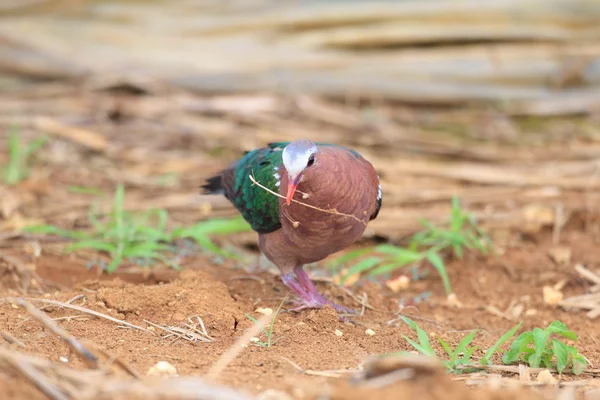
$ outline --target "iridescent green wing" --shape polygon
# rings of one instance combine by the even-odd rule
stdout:
[[[250,151],[236,164],[231,177],[233,181],[231,185],[226,185],[226,195],[239,211],[254,230],[260,233],[266,233],[274,231],[280,228],[280,210],[278,198],[252,182],[250,175],[262,185],[277,193],[279,192],[280,178],[278,172],[282,162],[282,152],[283,148],[276,145],[269,145],[269,147]]]

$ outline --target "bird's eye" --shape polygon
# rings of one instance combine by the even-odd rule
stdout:
[[[307,167],[309,167],[313,165],[315,160],[314,159],[314,154],[311,154],[307,163]]]

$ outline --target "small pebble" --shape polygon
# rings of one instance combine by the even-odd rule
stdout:
[[[391,280],[390,280],[385,283],[387,287],[395,293],[399,292],[399,291],[407,289],[410,283],[410,279],[406,276],[399,276],[398,278]]]
[[[566,265],[570,263],[571,259],[571,249],[567,247],[556,247],[549,250],[548,253],[550,257],[556,264],[561,265]]]
[[[559,303],[563,300],[564,296],[562,292],[560,290],[556,290],[554,287],[550,286],[544,286],[543,289],[543,294],[544,302],[550,305],[555,305]]]
[[[372,336],[375,335],[375,331],[374,331],[371,329],[367,329],[365,332],[365,334],[370,335],[368,336]]]
[[[536,381],[542,383],[548,384],[552,384],[557,382],[556,378],[554,378],[549,370],[545,369],[538,374],[536,378]]]
[[[62,356],[59,359],[60,361],[64,363],[68,363],[69,361],[66,357]]]
[[[337,329],[335,331],[335,335],[339,337],[343,336],[343,332]]]
[[[452,293],[448,295],[447,299],[447,303],[448,305],[453,307],[460,308],[462,307],[462,304],[458,299],[455,293]]]
[[[271,308],[261,308],[263,307],[255,309],[257,310],[254,311],[264,315],[272,315],[273,311]]]
[[[510,314],[513,318],[518,319],[521,315],[523,312],[525,307],[524,305],[519,303],[520,304],[515,305],[510,312]]]
[[[147,371],[147,375],[150,376],[172,377],[178,375],[177,369],[173,365],[168,362],[164,361],[159,361]]]
[[[255,343],[253,342],[258,342],[261,340],[257,337],[251,337],[249,340],[249,341]]]

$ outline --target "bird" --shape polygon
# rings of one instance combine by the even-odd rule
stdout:
[[[234,205],[258,236],[258,245],[262,253],[279,268],[281,281],[298,296],[297,306],[290,311],[299,311],[303,309],[319,309],[329,305],[339,313],[355,313],[355,311],[333,302],[320,293],[304,269],[304,265],[317,262],[352,245],[362,236],[369,222],[377,217],[382,206],[382,192],[380,179],[373,165],[354,150],[337,144],[317,143],[303,138],[294,141],[269,143],[264,147],[245,152],[243,156],[215,175],[208,178],[202,186],[203,194],[221,194]]]

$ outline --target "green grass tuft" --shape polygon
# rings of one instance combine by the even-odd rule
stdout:
[[[575,375],[581,374],[588,364],[587,359],[579,353],[575,346],[570,346],[557,339],[550,339],[553,334],[558,335],[573,341],[577,341],[577,334],[567,328],[565,324],[560,321],[556,320],[550,323],[546,329],[536,328],[531,331],[523,332],[512,344],[508,352],[503,355],[503,363],[510,364],[521,360],[533,368],[543,367],[546,368],[556,368],[558,372],[562,374],[569,366]]]
[[[477,333],[476,329],[465,336],[454,349],[439,336],[438,341],[446,354],[445,358],[441,360],[443,364],[449,372],[455,373],[464,372],[477,369],[478,365],[472,359],[473,354],[477,347],[470,345],[473,341]],[[401,336],[416,350],[423,355],[439,358],[430,343],[428,334],[417,325],[414,321],[407,317],[402,316],[401,319],[412,329],[417,333],[417,342],[404,335]],[[495,354],[502,345],[512,338],[521,325],[520,323],[502,336],[496,343],[487,350],[484,356],[478,363],[480,366],[489,365],[491,357]]]
[[[231,258],[240,258],[236,254],[225,251],[211,241],[210,235],[228,234],[250,230],[249,226],[242,218],[209,220],[186,227],[182,227],[169,230],[167,226],[168,214],[166,210],[152,210],[135,213],[129,212],[124,209],[125,194],[123,186],[119,185],[115,192],[112,211],[100,220],[93,207],[88,217],[92,227],[91,231],[77,231],[62,229],[52,225],[40,225],[26,228],[27,232],[46,234],[54,234],[71,239],[75,242],[67,247],[66,251],[74,251],[83,249],[94,250],[107,253],[110,257],[111,261],[106,268],[107,272],[113,272],[126,260],[142,261],[143,266],[160,261],[174,268],[179,269],[174,254],[178,251],[173,242],[183,239],[192,239],[204,250],[219,255]]]
[[[577,334],[569,330],[565,324],[560,321],[556,320],[545,329],[535,328],[531,331],[524,332],[513,340],[508,351],[503,355],[502,362],[508,364],[523,362],[533,368],[555,368],[561,375],[569,366],[573,374],[578,375],[582,373],[588,365],[588,361],[574,346],[570,346],[557,339],[551,339],[551,335],[555,334],[573,341],[577,341]],[[450,373],[469,372],[491,364],[491,359],[501,346],[509,341],[523,324],[519,323],[501,337],[495,344],[488,348],[483,357],[477,363],[472,360],[473,354],[477,347],[470,346],[475,337],[477,330],[472,331],[464,337],[454,349],[441,338],[437,338],[445,353],[445,358],[441,360]],[[430,343],[428,334],[408,317],[400,317],[417,335],[418,342],[404,335],[401,336],[416,350],[423,355],[439,358]]]
[[[14,185],[19,183],[29,177],[30,173],[30,163],[32,155],[38,151],[43,147],[47,140],[45,137],[38,138],[27,144],[22,143],[16,130],[14,130],[9,134],[8,153],[8,161],[6,165],[0,167],[0,174],[4,183],[8,185]]]
[[[280,340],[284,337],[280,337],[274,340],[273,339],[273,334],[274,324],[277,317],[280,311],[282,306],[286,300],[287,296],[280,304],[278,308],[272,315],[271,321],[269,325],[268,329],[265,327],[261,327],[263,332],[267,338],[266,342],[257,341],[253,343],[261,347],[265,347],[269,348],[276,344]],[[251,320],[255,324],[259,324],[259,321],[255,318],[248,314],[246,314],[246,317]]]
[[[463,211],[457,198],[455,196],[452,201],[452,209],[449,223],[447,227],[438,227],[426,220],[421,220],[424,230],[412,236],[407,247],[405,248],[389,244],[384,244],[365,249],[354,250],[335,259],[330,263],[330,268],[338,268],[364,256],[369,255],[350,266],[341,280],[342,284],[351,276],[355,274],[365,274],[369,278],[374,278],[390,274],[400,269],[408,266],[422,263],[426,261],[430,263],[441,277],[445,289],[448,294],[452,292],[451,286],[443,257],[444,252],[450,251],[458,258],[462,258],[466,249],[478,251],[486,255],[491,248],[491,240],[477,225],[473,216]]]

